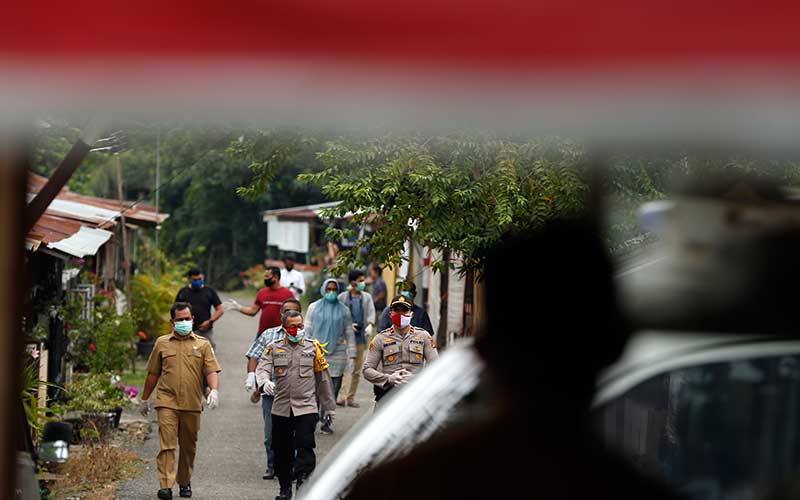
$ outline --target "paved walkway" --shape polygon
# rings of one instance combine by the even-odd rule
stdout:
[[[215,341],[217,345],[217,355],[223,369],[220,391],[221,407],[212,411],[207,410],[203,413],[193,480],[193,498],[203,499],[272,500],[278,492],[277,480],[267,481],[261,479],[265,466],[265,454],[263,444],[263,428],[260,405],[251,404],[243,386],[246,373],[244,353],[254,338],[257,327],[257,317],[250,317],[228,310],[215,327]],[[139,452],[147,459],[143,474],[122,484],[118,491],[118,498],[126,500],[153,499],[158,489],[155,459],[158,452],[157,425],[154,425],[154,432]],[[357,399],[362,404],[361,408],[337,408],[336,433],[330,436],[317,434],[317,453],[318,465],[339,438],[367,411],[372,407],[370,386],[362,380]],[[174,498],[178,498],[178,487],[174,486]],[[150,418],[155,421],[154,411]]]

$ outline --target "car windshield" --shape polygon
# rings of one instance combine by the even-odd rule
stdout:
[[[792,354],[705,364],[677,369],[651,378],[596,409],[595,423],[611,449],[621,452],[646,473],[662,478],[693,499],[746,500],[760,498],[772,492],[796,473],[800,464],[800,355]]]

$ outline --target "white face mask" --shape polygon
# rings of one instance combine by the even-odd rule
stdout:
[[[407,315],[402,315],[400,318],[400,322],[401,328],[405,328],[409,326],[411,322],[412,317],[410,315],[406,316]]]

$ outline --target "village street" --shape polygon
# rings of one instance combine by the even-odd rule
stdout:
[[[222,367],[219,408],[212,411],[206,410],[203,414],[192,483],[194,499],[271,500],[278,494],[278,481],[261,479],[265,467],[265,453],[263,443],[263,424],[260,404],[255,405],[250,402],[243,386],[246,374],[244,354],[254,337],[257,327],[257,319],[240,314],[229,310],[215,326],[215,341],[217,345],[217,355]],[[155,412],[151,412],[150,418],[153,422],[153,432],[140,452],[147,461],[141,475],[122,484],[118,491],[118,499],[135,500],[155,498],[159,486],[154,462],[158,451],[158,434]],[[372,392],[369,385],[363,381],[357,396],[362,408],[338,408],[334,435],[316,434],[318,465],[340,437],[371,409]],[[173,489],[174,497],[178,498],[177,484]]]

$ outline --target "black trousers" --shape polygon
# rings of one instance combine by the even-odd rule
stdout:
[[[315,449],[315,430],[318,417],[316,413],[297,416],[283,417],[272,414],[272,448],[274,453],[275,469],[281,488],[290,488],[292,484],[292,462],[295,477],[300,478],[309,476],[313,471],[316,464]]]

